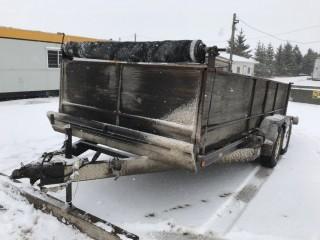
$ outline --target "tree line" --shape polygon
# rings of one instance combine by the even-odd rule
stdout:
[[[315,59],[320,56],[320,54],[311,49],[308,49],[307,53],[303,55],[300,50],[298,45],[293,45],[289,42],[280,45],[275,49],[271,43],[266,45],[259,41],[253,53],[253,55],[249,45],[246,42],[246,37],[242,30],[237,35],[235,39],[234,44],[233,53],[237,55],[249,58],[252,57],[260,63],[255,65],[255,75],[258,76],[268,77],[279,76],[297,76],[303,74],[307,75],[311,75],[313,70]],[[229,46],[226,50],[230,53],[231,42],[229,40]]]

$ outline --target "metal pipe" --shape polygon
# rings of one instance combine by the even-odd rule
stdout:
[[[71,182],[67,184],[66,189],[66,202],[70,207],[72,204],[72,182]]]
[[[177,169],[175,165],[170,165],[159,162],[148,158],[149,157],[142,156],[140,157],[135,157],[126,159],[126,160],[114,158],[113,160],[109,161],[97,161],[93,163],[86,164],[78,170],[79,174],[77,178],[71,179],[67,176],[63,181],[85,181],[99,179],[116,177],[123,176],[142,174],[156,172],[166,171],[170,170]],[[72,171],[72,165],[66,165],[64,172],[65,175],[69,175]]]
[[[66,125],[64,129],[65,131],[66,138],[65,142],[64,146],[65,144],[65,156],[67,159],[71,159],[72,157],[72,130],[70,124]]]
[[[76,103],[72,103],[67,101],[62,101],[62,105],[72,106],[96,111],[101,112],[107,114],[116,115],[116,117],[121,116],[128,118],[135,119],[148,122],[153,123],[155,124],[155,128],[167,127],[170,128],[170,132],[176,132],[185,136],[189,136],[192,134],[193,130],[193,126],[189,126],[163,120],[159,119],[156,119],[129,114],[120,112],[118,109],[116,113],[111,111],[106,110],[99,108],[85,105]]]
[[[258,114],[243,118],[232,120],[225,122],[217,124],[213,124],[208,126],[208,131],[212,131],[213,130],[221,127],[230,125],[234,124],[238,122],[252,119],[257,118],[263,116],[264,116],[284,110],[284,108],[280,108],[273,111],[271,111],[264,113]]]
[[[140,174],[146,173],[157,172],[166,171],[176,169],[175,165],[170,165],[162,163],[161,162],[152,160],[146,157],[142,156],[141,158],[130,160],[120,160],[121,162],[121,166],[120,175],[122,176]]]

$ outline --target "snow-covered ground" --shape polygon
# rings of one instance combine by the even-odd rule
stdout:
[[[1,228],[0,235],[0,239],[7,240],[50,240],[59,239],[82,240],[90,240],[87,236],[72,228],[60,222],[53,216],[43,213],[39,210],[34,209],[29,203],[5,182],[0,182],[0,224]]]
[[[74,201],[75,205],[138,235],[145,239],[270,239],[320,239],[320,194],[319,190],[320,178],[320,129],[319,124],[320,106],[289,102],[289,114],[300,116],[300,124],[294,127],[289,152],[284,155],[276,168],[272,171],[264,169],[255,163],[229,164],[214,165],[196,174],[179,171],[122,177],[117,180],[107,179],[75,184]],[[20,100],[0,103],[0,171],[8,174],[22,162],[26,163],[36,159],[44,152],[59,148],[64,138],[62,134],[53,132],[45,113],[50,110],[56,111],[58,107],[58,98],[44,98],[42,99]],[[0,204],[5,210],[0,210],[0,226],[5,231],[0,231],[0,239],[85,239],[84,235],[60,223],[52,217],[41,213],[31,207],[4,184],[0,185]],[[63,197],[63,191],[56,196]]]
[[[47,151],[59,147],[63,138],[64,137],[50,130],[45,114],[48,109],[56,110],[58,105],[58,98],[44,98],[42,99],[35,99],[0,102],[0,172],[10,174],[11,170],[19,166],[21,162],[26,163],[38,158],[43,151]],[[33,208],[24,198],[20,196],[4,182],[0,180],[0,239],[7,240],[40,240],[67,239],[80,240],[89,239],[87,236],[72,228],[61,223],[54,217],[43,213]]]
[[[320,183],[320,129],[319,125],[320,111],[320,106],[315,105],[289,102],[289,114],[299,116],[300,120],[299,125],[294,127],[291,142],[288,152],[284,155],[272,174],[254,199],[251,201],[246,210],[236,222],[227,236],[233,239],[273,239],[269,236],[278,236],[275,239],[320,239],[320,231],[319,227],[320,219],[320,193],[319,189]],[[249,238],[238,238],[239,234],[247,236]]]

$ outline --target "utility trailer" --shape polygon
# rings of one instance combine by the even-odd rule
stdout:
[[[314,67],[312,75],[312,80],[319,81],[320,81],[320,57],[319,57],[315,60]]]
[[[198,43],[188,42],[189,52],[179,47],[179,52],[172,58],[183,52],[181,60],[192,59],[187,63],[168,62],[163,61],[153,62],[137,62],[138,54],[104,56],[99,50],[100,46],[111,48],[106,42],[88,50],[87,45],[75,46],[64,46],[64,54],[61,70],[59,112],[48,112],[48,118],[54,130],[67,135],[62,149],[44,154],[41,161],[23,166],[12,173],[13,178],[29,177],[32,184],[40,180],[39,184],[43,189],[45,185],[66,183],[66,202],[71,203],[71,182],[179,169],[197,172],[215,162],[251,161],[259,159],[264,167],[272,167],[276,165],[280,155],[287,151],[293,124],[299,123],[297,117],[286,116],[291,85],[266,79],[220,71],[214,62],[220,51],[217,47],[207,47]],[[80,155],[92,149],[95,153],[90,160]],[[157,59],[171,59],[166,51],[166,57]],[[73,136],[81,140],[72,141]],[[131,61],[122,61],[127,57]]]

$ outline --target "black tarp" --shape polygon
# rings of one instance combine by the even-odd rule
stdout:
[[[64,55],[68,57],[74,57],[96,59],[114,60],[132,62],[158,62],[163,63],[186,62],[204,63],[205,59],[205,49],[206,47],[201,40],[184,40],[172,41],[166,40],[168,41],[141,42],[111,42],[113,41],[105,42],[68,42],[64,44],[63,49]]]

